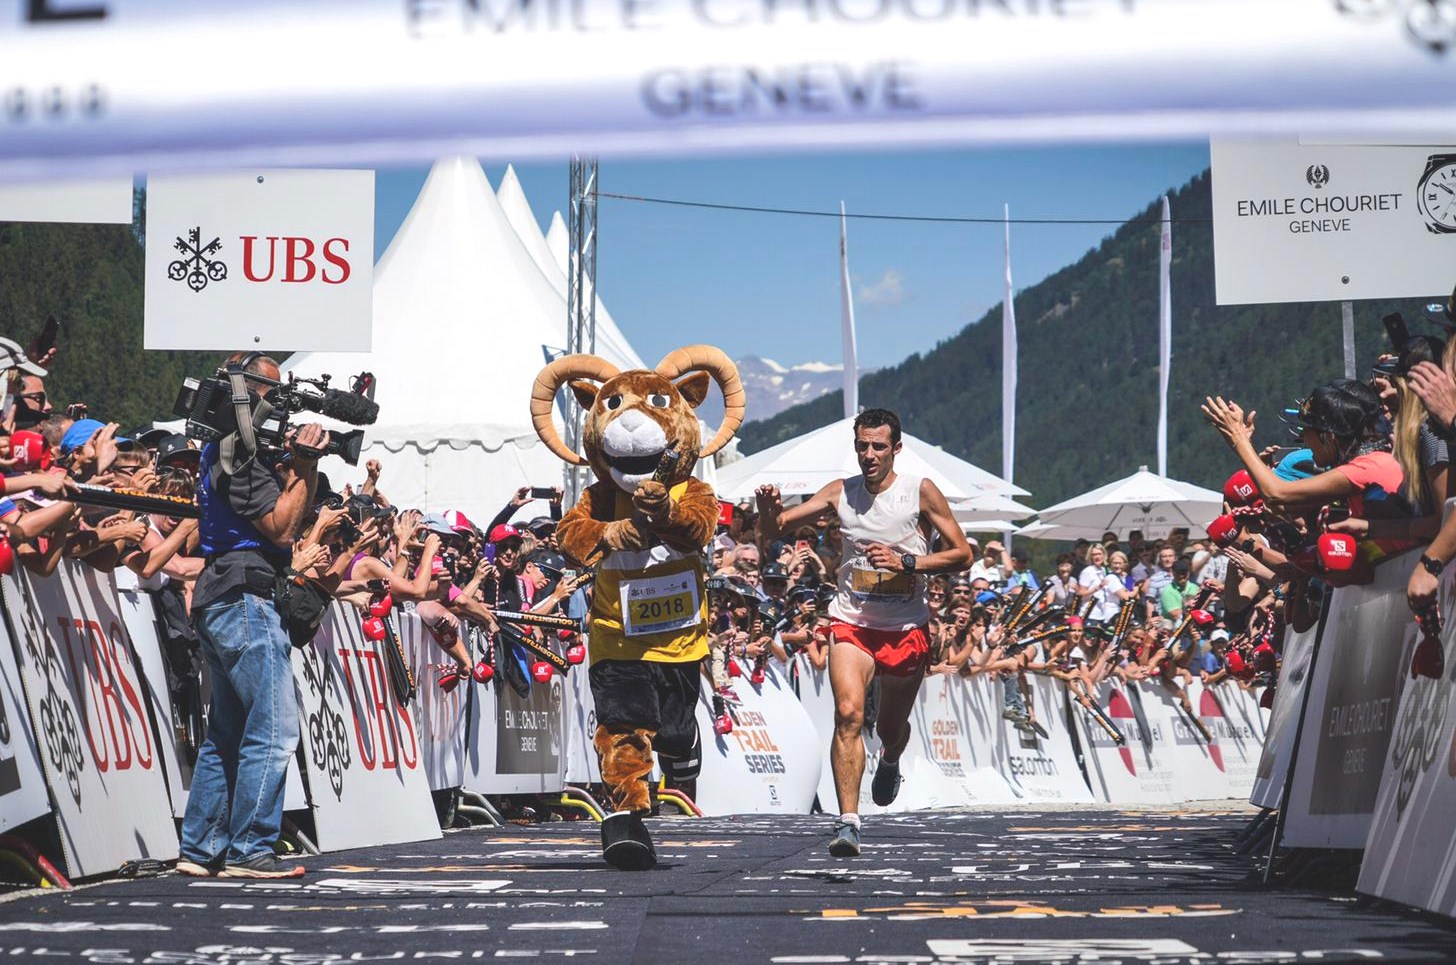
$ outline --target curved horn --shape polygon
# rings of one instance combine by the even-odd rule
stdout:
[[[537,376],[531,394],[531,415],[533,426],[542,442],[556,455],[564,461],[577,466],[587,466],[587,460],[567,447],[560,437],[551,419],[551,413],[557,391],[568,380],[580,377],[605,382],[620,373],[616,367],[604,359],[592,355],[574,354],[561,357],[548,364]]]
[[[672,381],[691,371],[705,371],[715,379],[723,393],[725,405],[723,421],[716,434],[700,452],[700,457],[711,456],[728,443],[744,420],[746,409],[746,394],[736,366],[722,350],[713,346],[700,344],[680,348],[670,353],[656,367],[657,372]]]

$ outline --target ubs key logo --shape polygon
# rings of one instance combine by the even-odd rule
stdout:
[[[174,281],[185,281],[194,292],[200,292],[206,288],[210,281],[225,281],[228,274],[227,265],[219,259],[213,258],[223,248],[217,236],[204,246],[201,242],[200,226],[188,230],[186,239],[177,236],[173,247],[184,256],[168,264],[168,278]]]
[[[1316,164],[1308,167],[1306,173],[1306,179],[1309,184],[1317,190],[1321,189],[1330,181],[1330,173],[1328,167],[1322,164]]]
[[[1334,0],[1337,11],[1341,14],[1355,19],[1384,22],[1392,18],[1398,18],[1410,40],[1436,54],[1444,55],[1456,42],[1456,0]]]

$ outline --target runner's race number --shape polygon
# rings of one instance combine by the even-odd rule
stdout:
[[[647,577],[624,581],[621,587],[621,600],[625,634],[630,637],[666,632],[696,625],[700,619],[699,587],[695,572],[691,571],[655,577]]]

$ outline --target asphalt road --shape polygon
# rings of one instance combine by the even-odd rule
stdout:
[[[1449,961],[1456,957],[1456,930],[1344,894],[1260,888],[1248,881],[1250,866],[1226,846],[1249,812],[1085,810],[908,814],[867,820],[863,857],[835,860],[826,853],[828,817],[669,819],[650,820],[662,864],[656,871],[630,875],[600,863],[596,824],[572,823],[453,832],[439,841],[356,850],[307,859],[308,877],[296,882],[247,882],[164,877],[103,883],[67,893],[28,893],[0,902],[0,956],[115,965],[140,963],[309,965],[335,961],[531,961],[789,963],[1100,963]]]

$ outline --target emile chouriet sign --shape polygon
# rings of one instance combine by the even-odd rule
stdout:
[[[1235,142],[1215,140],[1211,149],[1216,282],[1218,304],[1432,297],[1448,293],[1456,279],[1456,148],[1441,146],[1351,146],[1281,142]]]
[[[419,163],[453,151],[520,159],[583,152],[683,153],[724,147],[763,148],[1170,137],[1369,126],[1456,129],[1456,107],[1449,96],[1456,23],[1428,0],[399,0],[264,0],[224,5],[165,0],[16,0],[0,22],[0,178],[21,179],[226,167]]]

